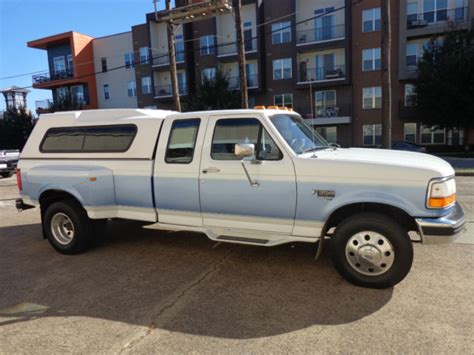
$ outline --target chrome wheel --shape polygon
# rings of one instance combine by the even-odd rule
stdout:
[[[393,265],[395,257],[394,249],[391,243],[385,236],[373,231],[362,231],[349,238],[345,248],[345,253],[347,261],[352,268],[363,275],[376,276],[386,273]]]
[[[58,212],[52,217],[51,222],[51,231],[54,238],[58,243],[62,245],[66,245],[70,244],[74,237],[74,226],[70,218],[64,213]]]

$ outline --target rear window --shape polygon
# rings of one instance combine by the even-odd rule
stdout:
[[[75,127],[53,128],[48,130],[40,146],[40,151],[44,153],[81,152],[101,152],[105,153],[116,152],[124,152],[129,149],[137,133],[137,129],[135,125],[109,125],[107,126],[81,127]]]

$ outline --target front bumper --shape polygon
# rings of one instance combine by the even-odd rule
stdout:
[[[416,220],[421,238],[422,243],[427,244],[438,244],[451,242],[459,237],[465,230],[465,224],[466,222],[464,212],[459,203],[456,203],[454,207],[448,215],[438,218],[416,218]]]

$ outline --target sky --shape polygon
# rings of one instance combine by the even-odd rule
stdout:
[[[18,75],[41,71],[48,71],[46,51],[38,49],[28,48],[26,44],[28,41],[68,31],[74,31],[94,37],[99,37],[131,30],[131,26],[146,22],[145,15],[154,9],[152,0],[0,0],[0,89],[14,85],[22,87],[29,87],[32,83],[31,74],[9,79],[3,78]],[[35,101],[51,98],[51,91],[28,88],[31,92],[27,96],[29,110],[35,111]],[[2,94],[0,98],[0,110],[5,109],[5,102]],[[158,0],[158,8],[164,8],[164,0]]]

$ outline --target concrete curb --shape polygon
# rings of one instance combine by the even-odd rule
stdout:
[[[455,172],[455,176],[474,176],[474,172]]]

